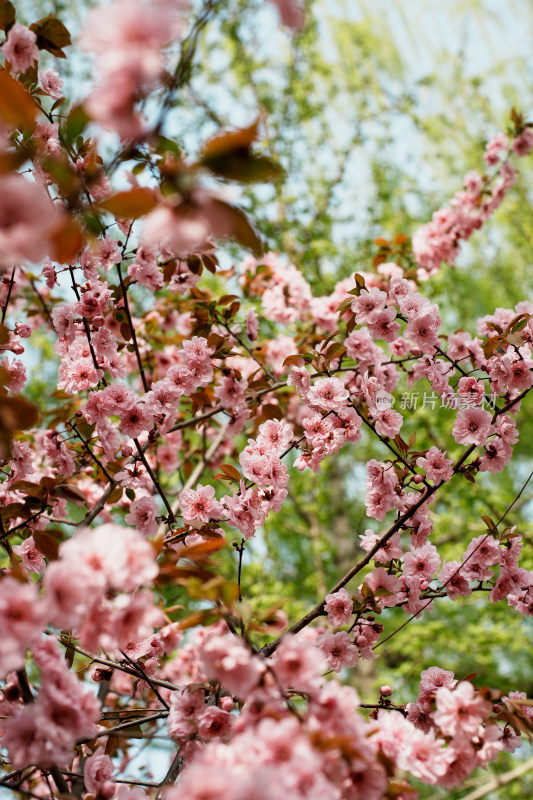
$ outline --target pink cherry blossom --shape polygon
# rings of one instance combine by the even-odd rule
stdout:
[[[400,330],[400,323],[395,320],[396,316],[396,309],[389,307],[380,312],[376,313],[367,324],[368,330],[373,339],[382,339],[386,342],[391,343],[397,338]]]
[[[0,618],[2,630],[2,650],[0,660],[0,675],[4,677],[13,670],[20,669],[24,664],[26,650],[40,636],[45,620],[43,604],[39,598],[35,585],[30,583],[21,583],[7,575],[0,583]]]
[[[435,722],[440,727],[444,734],[459,738],[463,738],[476,733],[480,724],[491,712],[491,705],[480,696],[475,694],[474,686],[467,681],[462,681],[452,690],[446,687],[442,687],[436,691],[436,701],[437,709],[434,715]]]
[[[0,177],[0,262],[6,264],[23,260],[37,262],[46,251],[46,238],[57,221],[59,216],[54,206],[42,188],[17,174],[11,174]]]
[[[272,667],[281,686],[285,689],[292,689],[312,693],[322,684],[321,674],[326,668],[326,661],[317,651],[315,646],[300,636],[286,634],[282,640],[272,659]]]
[[[288,27],[296,31],[301,30],[304,20],[304,13],[299,1],[300,0],[269,0],[278,8],[282,23]]]
[[[459,410],[452,431],[455,441],[461,444],[468,445],[472,444],[477,445],[481,445],[486,443],[491,431],[491,424],[492,418],[490,412],[478,407],[471,407]]]
[[[335,378],[319,378],[313,385],[307,394],[307,399],[310,404],[326,411],[340,411],[346,404],[349,394],[339,379]]]
[[[396,506],[397,500],[397,496],[394,490],[397,484],[397,477],[395,472],[391,465],[371,459],[367,464],[368,477],[367,478],[367,493],[365,503],[368,515],[379,520],[383,520],[387,512]]]
[[[234,717],[229,713],[220,708],[213,707],[204,708],[201,713],[198,720],[198,731],[199,735],[202,739],[207,740],[218,738],[227,739],[230,734]]]
[[[502,133],[497,133],[490,139],[486,146],[484,157],[486,161],[490,166],[494,166],[500,160],[508,146],[508,137]]]
[[[345,588],[342,588],[336,592],[326,595],[324,609],[328,617],[328,622],[335,627],[339,627],[348,623],[353,613],[353,602]]]
[[[365,577],[365,583],[372,591],[377,601],[381,607],[390,607],[396,605],[397,599],[396,594],[401,590],[401,581],[396,577],[389,574],[383,567],[379,567]]]
[[[336,633],[327,632],[318,637],[317,644],[325,657],[330,668],[337,672],[341,671],[344,667],[350,667],[354,665],[358,659],[358,652],[349,635],[346,631],[341,631]]]
[[[447,596],[454,601],[458,596],[467,597],[473,592],[469,585],[469,581],[466,577],[460,561],[451,561],[443,566],[438,576],[446,591]]]
[[[404,576],[408,579],[417,577],[422,583],[422,588],[427,588],[432,577],[438,570],[440,565],[440,558],[434,545],[430,544],[426,544],[421,547],[413,549],[404,555]]]
[[[433,446],[427,451],[425,457],[418,457],[416,461],[417,466],[424,470],[428,479],[433,481],[435,484],[439,484],[443,481],[449,481],[452,477],[452,462],[446,456],[446,452],[442,452],[437,447]]]
[[[259,328],[259,320],[257,314],[254,309],[250,309],[247,314],[246,319],[246,333],[251,340],[254,341],[257,339]]]
[[[373,419],[376,431],[378,435],[390,438],[394,438],[399,432],[403,424],[403,418],[401,414],[391,408],[389,408],[382,411],[379,411],[373,414]]]
[[[257,686],[264,669],[261,663],[242,642],[231,635],[210,637],[203,647],[200,655],[204,668],[209,679],[219,681],[223,687],[239,699],[244,700],[251,691]]]
[[[10,29],[6,41],[0,49],[7,61],[9,61],[15,73],[25,73],[39,58],[39,51],[36,43],[37,37],[35,33],[20,23],[16,22]]]
[[[427,693],[434,692],[440,688],[444,687],[453,688],[457,685],[457,681],[454,678],[454,673],[443,669],[436,666],[432,666],[421,672],[420,693]]]
[[[205,693],[200,689],[190,689],[187,687],[172,693],[170,697],[170,707],[168,719],[169,733],[174,740],[179,741],[187,738],[195,734],[198,729],[198,722],[201,712],[205,706]]]
[[[382,311],[385,307],[387,296],[385,292],[379,290],[375,287],[371,287],[369,290],[363,289],[359,296],[355,297],[352,303],[352,309],[355,314],[355,319],[356,323],[361,324],[372,322],[376,317],[378,312]]]
[[[156,535],[158,526],[157,517],[159,511],[154,499],[150,497],[142,497],[131,504],[129,513],[125,516],[125,521],[129,524],[136,527],[142,534],[149,536]]]
[[[400,545],[400,535],[399,532],[389,538],[375,553],[373,558],[376,563],[382,563],[387,564],[393,559],[400,559],[403,555],[403,551]],[[372,551],[379,541],[379,535],[375,533],[370,529],[367,529],[363,535],[360,535],[361,547],[367,552]]]
[[[260,425],[257,440],[258,445],[265,445],[269,447],[273,453],[280,455],[286,449],[292,438],[293,434],[293,430],[290,424],[285,421],[269,420]]]
[[[84,781],[87,791],[91,794],[97,795],[105,800],[109,800],[114,795],[116,786],[113,779],[113,764],[111,758],[104,754],[103,748],[98,748],[93,755],[88,758],[84,766]]]
[[[14,545],[13,550],[22,560],[23,566],[28,572],[42,574],[46,564],[44,557],[37,549],[32,536],[30,536],[20,545]]]
[[[442,739],[437,739],[432,732],[426,733],[420,730],[414,730],[409,738],[407,746],[404,751],[400,751],[398,762],[399,767],[405,769],[424,782],[431,785],[437,783],[438,779],[446,773],[451,759],[451,753],[443,745]]]
[[[511,149],[520,157],[522,157],[529,154],[533,148],[533,134],[530,128],[525,128],[521,134],[512,140]]]
[[[201,527],[201,523],[207,523],[211,518],[216,519],[220,518],[221,512],[221,505],[215,498],[215,491],[214,487],[210,486],[205,487],[198,483],[196,490],[189,489],[183,490],[179,496],[179,500],[183,513],[185,521],[197,527]]]
[[[58,73],[50,69],[39,72],[39,78],[41,83],[41,87],[43,91],[55,100],[61,99],[62,95],[63,80]]]

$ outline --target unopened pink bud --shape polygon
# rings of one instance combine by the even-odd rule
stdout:
[[[22,338],[29,338],[31,334],[31,328],[28,324],[24,323],[17,322],[15,325],[15,330],[18,335]]]

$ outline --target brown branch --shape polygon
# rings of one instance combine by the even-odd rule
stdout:
[[[32,276],[28,273],[21,269],[22,272],[28,281],[35,295],[37,300],[41,306],[44,314],[46,317],[50,325],[55,329],[53,323],[53,319],[50,311],[47,305],[38,289]]]
[[[76,744],[78,745],[88,743],[96,739],[104,736],[108,736],[135,726],[144,724],[151,721],[166,718],[169,712],[165,710],[166,711],[160,711],[148,716],[124,722],[116,726],[100,731],[94,736],[78,740]]]
[[[182,490],[183,491],[192,487],[200,477],[207,464],[215,454],[226,435],[226,428],[221,428],[207,451],[191,473]],[[178,497],[172,506],[172,512],[175,522],[175,516],[178,512],[180,506]],[[161,524],[157,534],[164,533],[165,524]]]
[[[60,794],[66,795],[70,795],[70,790],[68,785],[65,779],[58,766],[54,765],[49,770],[52,777],[55,783]]]
[[[173,784],[176,780],[184,766],[185,762],[184,758],[182,757],[180,749],[178,749],[174,756],[170,766],[165,776],[159,785],[159,789],[156,795],[156,800],[160,798],[163,790],[166,785]]]
[[[97,372],[101,369],[97,359],[95,351],[92,343],[90,329],[86,318],[82,317],[85,332],[94,366]],[[69,265],[68,269],[71,279],[72,288],[78,301],[80,300],[80,294],[75,279],[73,267]],[[107,382],[104,376],[102,378],[102,382],[106,387]]]
[[[510,783],[522,775],[533,769],[533,757],[511,770],[495,776],[489,781],[473,791],[461,798],[461,800],[479,800],[487,795],[491,792],[501,787]]]
[[[5,303],[2,307],[1,324],[4,324],[8,306],[12,291],[14,283],[14,278],[16,269],[16,265],[14,265],[12,271],[10,279],[8,291]]]
[[[352,567],[330,591],[331,594],[342,588],[369,563],[377,552],[404,524],[443,484],[442,483],[435,486],[428,487],[421,495],[414,505],[404,512],[363,558]],[[325,597],[302,618],[288,629],[287,633],[297,633],[317,618],[324,614]],[[499,415],[503,414],[527,395],[531,389],[527,389],[503,407],[496,410],[493,415],[492,422],[493,424]],[[457,474],[472,452],[476,449],[476,445],[470,445],[454,465],[452,473]],[[281,642],[281,636],[279,638],[264,646],[260,652],[267,657],[273,654]],[[407,620],[400,629],[404,627],[411,620]],[[508,508],[504,517],[515,502]]]
[[[141,665],[132,660],[125,652],[121,650],[121,653],[132,668],[137,671],[142,679],[147,682],[150,687],[158,699],[164,707],[168,710],[170,708],[168,704],[161,695],[153,681],[147,674]]]
[[[412,466],[390,443],[387,437],[379,435],[374,426],[356,407],[354,403],[350,405],[356,410],[363,421],[368,427],[380,440],[394,455],[396,459],[400,461],[413,475],[419,475]],[[428,489],[430,485],[424,477],[422,482]]]
[[[149,387],[144,370],[140,353],[137,339],[129,306],[128,297],[122,274],[120,263],[116,265],[122,291],[122,295],[124,302],[124,308],[132,338],[132,343],[135,353],[144,390],[145,394],[149,391]]]
[[[139,458],[147,471],[153,483],[153,484],[164,503],[168,513],[169,520],[172,522],[176,521],[175,515],[171,505],[155,474],[147,461],[144,450],[148,448],[143,448],[136,437],[133,440],[137,450]]]
[[[88,658],[93,662],[101,664],[112,669],[116,669],[131,675],[134,677],[139,678],[138,670],[129,667],[123,663],[101,657],[96,655],[72,642],[66,637],[62,635],[57,638],[61,644],[72,649],[78,653]],[[151,682],[157,686],[175,691],[179,690],[180,687],[168,681],[151,678]],[[46,631],[49,635],[56,635],[50,630]]]
[[[113,477],[108,473],[106,469],[97,457],[92,451],[89,446],[87,441],[82,437],[75,424],[72,422],[67,421],[67,425],[74,431],[75,435],[80,441],[82,444],[84,449],[87,453],[91,459],[98,467],[103,473],[109,482],[114,486],[116,486],[116,482]]]

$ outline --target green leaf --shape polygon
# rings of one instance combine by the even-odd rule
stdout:
[[[90,119],[83,105],[74,105],[70,111],[67,118],[64,130],[64,137],[70,142],[74,142],[84,130]]]

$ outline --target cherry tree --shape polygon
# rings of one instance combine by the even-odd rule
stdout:
[[[219,4],[208,0],[195,18],[180,0],[116,0],[91,11],[74,46],[65,24],[51,15],[24,26],[10,0],[0,2],[0,26],[5,32],[0,80],[1,439],[0,537],[3,550],[0,586],[3,787],[26,797],[257,799],[414,799],[425,784],[450,790],[529,736],[533,711],[520,686],[508,694],[437,665],[421,670],[419,692],[406,704],[394,702],[394,687],[384,685],[373,703],[362,702],[349,672],[359,662],[380,657],[390,637],[381,621],[396,608],[403,616],[401,628],[429,614],[437,597],[453,602],[476,593],[490,603],[507,603],[509,614],[532,615],[533,574],[521,565],[522,535],[506,518],[520,495],[497,516],[484,515],[474,536],[465,531],[463,554],[455,561],[443,561],[431,509],[443,490],[467,491],[480,473],[499,474],[511,461],[532,386],[533,303],[526,300],[479,318],[475,330],[448,330],[424,288],[431,276],[452,267],[464,243],[489,220],[513,185],[522,160],[533,150],[533,131],[522,115],[513,110],[507,132],[495,132],[485,148],[483,165],[465,175],[463,187],[416,232],[377,240],[374,264],[338,282],[330,294],[318,296],[303,274],[283,253],[272,252],[227,185],[277,180],[282,167],[259,146],[266,120],[260,116],[247,127],[221,130],[204,142],[194,160],[167,135],[166,121],[175,96],[186,82],[197,39]],[[358,536],[362,553],[301,618],[287,618],[281,603],[258,615],[247,602],[242,583],[246,545],[282,509],[293,475],[316,473],[342,449],[356,452],[363,431],[375,439],[382,455],[366,463],[365,507],[371,525]],[[421,449],[414,435],[403,438],[404,414],[394,408],[402,381],[424,385],[448,420],[446,440]],[[38,67],[45,51],[64,59],[76,47],[94,58],[94,85],[81,103],[64,98],[61,72]],[[43,333],[54,347],[55,394],[38,405],[23,396],[33,338]],[[162,735],[173,747],[168,771],[154,780],[127,776],[129,762]],[[280,23],[296,31],[305,23],[299,3],[279,1]],[[241,258],[226,266],[228,241],[239,244]],[[225,551],[235,556],[231,574],[216,559]]]

